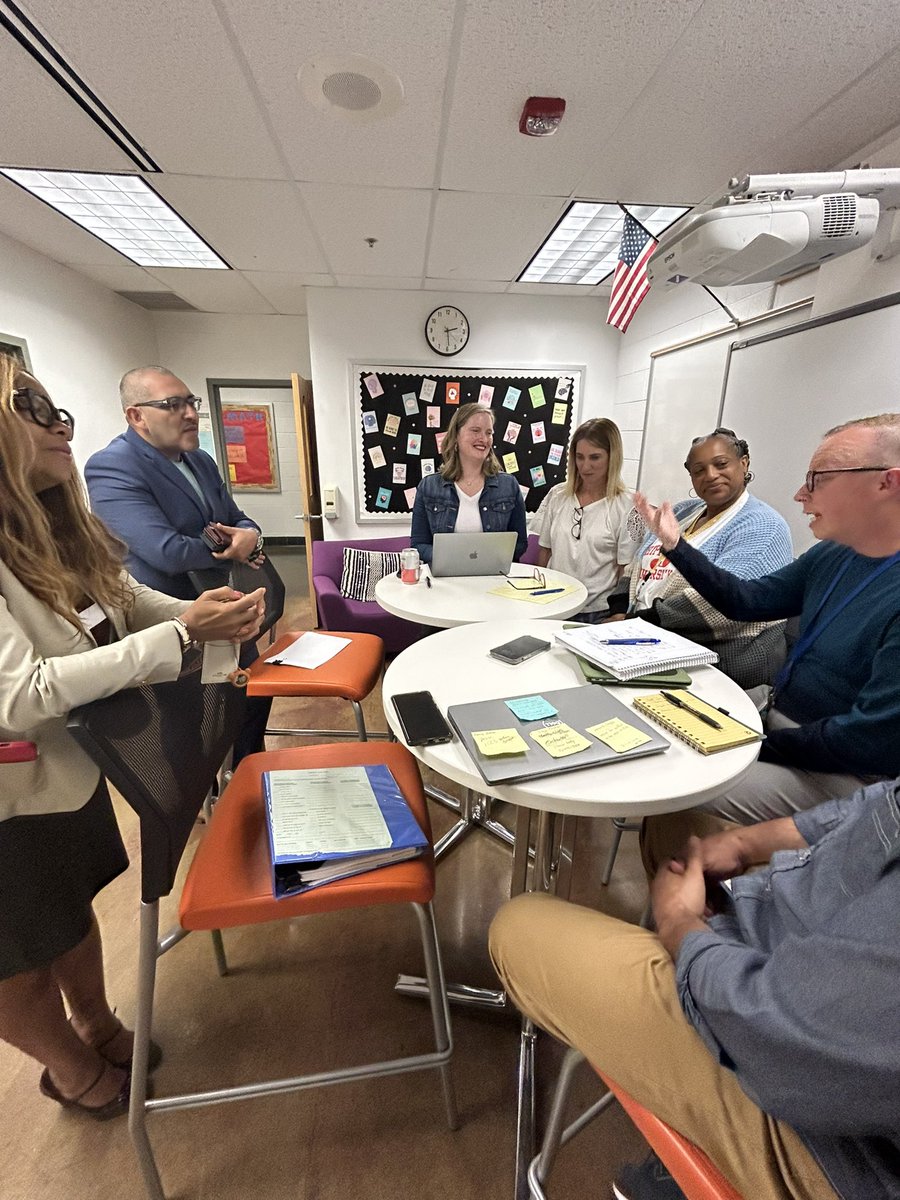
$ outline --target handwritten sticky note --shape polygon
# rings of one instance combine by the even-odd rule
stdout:
[[[427,404],[433,399],[436,389],[436,381],[431,379],[423,379],[420,389],[420,399]]]
[[[363,426],[365,433],[377,433],[378,429],[377,416],[375,412],[367,410],[362,413]]]
[[[506,395],[503,401],[503,407],[509,409],[513,410],[516,408],[518,400],[521,394],[520,390],[513,387],[508,387]]]
[[[558,381],[555,393],[555,398],[558,400],[566,400],[568,397],[570,385],[570,380],[561,377]]]
[[[546,400],[542,385],[537,384],[529,388],[529,394],[534,408],[542,407],[546,404]]]
[[[379,468],[385,466],[386,462],[384,453],[381,446],[377,445],[369,448],[368,452],[373,468]]]
[[[409,509],[412,510],[414,506],[417,490],[415,487],[411,487],[404,490],[404,495]]]
[[[514,728],[477,731],[473,731],[472,736],[479,753],[486,757],[493,757],[505,755],[515,755],[527,753],[528,747],[518,732]]]
[[[370,374],[364,378],[364,383],[371,397],[374,398],[383,395],[383,388],[376,374]]]
[[[393,464],[392,482],[397,483],[406,483],[407,468],[406,464]]]
[[[390,505],[392,493],[391,490],[385,487],[379,487],[376,499],[376,507],[382,509],[387,509]]]
[[[433,458],[423,458],[420,463],[422,476],[431,475],[435,473],[435,463]]]
[[[480,387],[478,399],[478,404],[485,406],[490,406],[493,396],[494,390],[494,386],[485,384]]]
[[[407,437],[407,455],[417,455],[420,453],[421,445],[421,434],[409,434]]]
[[[384,425],[384,433],[388,436],[394,437],[398,433],[400,426],[400,416],[391,414],[386,417]]]
[[[567,404],[563,403],[554,403],[552,412],[551,423],[556,424],[564,424],[567,418],[568,408]]]
[[[445,394],[447,404],[458,404],[460,399],[460,383],[458,382],[447,382]]]
[[[546,433],[544,421],[536,422],[531,426],[532,439],[534,444],[542,443],[546,441]]]
[[[426,411],[426,428],[440,428],[440,406],[427,406]]]
[[[503,456],[503,466],[505,471],[510,474],[515,474],[518,470],[518,463],[516,453],[508,453]]]
[[[503,440],[512,444],[515,444],[521,430],[521,425],[514,422],[509,422],[503,437]]]
[[[554,758],[562,758],[582,751],[590,747],[591,742],[570,726],[561,721],[530,733],[531,738]]]
[[[530,721],[547,718],[557,715],[558,710],[539,694],[505,701],[507,705],[519,720]]]
[[[561,462],[563,451],[563,446],[559,444],[552,444],[549,450],[547,460],[549,465],[557,465]]]
[[[650,741],[650,736],[619,718],[613,718],[587,729],[588,732],[618,753],[622,753],[638,747]]]
[[[532,482],[535,487],[544,486],[546,482],[543,466],[539,465],[532,468],[530,471]]]
[[[404,393],[402,398],[404,410],[407,415],[415,415],[418,411],[418,401],[415,393]]]

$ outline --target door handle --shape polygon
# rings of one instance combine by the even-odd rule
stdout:
[[[295,518],[303,521],[320,520],[324,520],[322,514],[308,514],[303,513],[299,514],[295,514]]]

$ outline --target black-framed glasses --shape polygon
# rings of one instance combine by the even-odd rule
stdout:
[[[888,470],[892,468],[885,466],[865,466],[858,467],[827,469],[812,471],[808,472],[805,477],[805,488],[808,493],[812,494],[815,490],[817,478],[820,476],[842,473],[854,473],[877,472]]]
[[[583,513],[583,506],[575,505],[574,510],[572,529],[572,535],[575,540],[580,540],[582,527]]]
[[[34,423],[44,428],[51,428],[58,423],[65,425],[71,433],[74,429],[74,417],[67,410],[57,408],[47,396],[30,387],[13,389],[12,400],[14,409],[20,413],[28,415]]]
[[[546,588],[546,578],[543,572],[535,568],[530,576],[519,576],[513,577],[508,575],[505,577],[508,584],[516,590],[530,591],[536,588]]]
[[[131,407],[150,407],[160,410],[174,412],[180,415],[184,413],[185,409],[190,405],[198,414],[201,410],[203,403],[202,398],[192,395],[185,397],[171,397],[160,400],[141,402]]]

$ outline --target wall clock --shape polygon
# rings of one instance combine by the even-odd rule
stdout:
[[[460,309],[450,305],[437,308],[428,316],[425,327],[425,336],[430,347],[437,353],[443,356],[451,356],[460,352],[466,346],[469,336],[469,322]]]

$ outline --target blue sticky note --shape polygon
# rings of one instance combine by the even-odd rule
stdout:
[[[518,719],[525,721],[532,721],[558,715],[558,710],[541,696],[534,695],[505,701],[507,705]]]
[[[382,509],[387,509],[391,501],[392,490],[385,487],[379,487],[376,500],[376,507]]]

